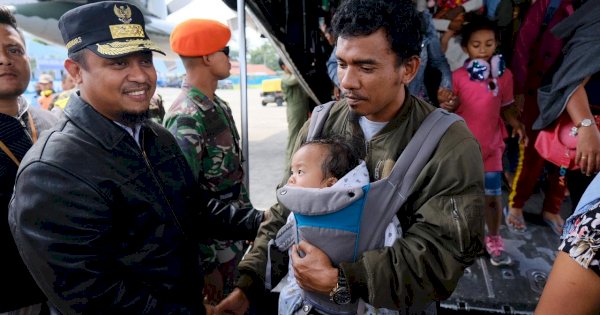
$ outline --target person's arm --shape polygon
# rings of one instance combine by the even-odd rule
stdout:
[[[470,12],[478,10],[483,7],[483,0],[471,0],[466,2],[461,5],[449,10],[445,15],[444,18],[434,18],[433,20],[434,26],[437,31],[444,32],[449,31],[451,22],[461,15],[464,15],[464,13]]]
[[[10,206],[9,221],[14,238],[23,259],[36,282],[51,302],[62,313],[126,313],[130,314],[153,313],[159,314],[191,312],[201,314],[206,313],[199,296],[197,305],[182,305],[171,300],[158,298],[142,280],[129,270],[137,267],[127,265],[119,259],[123,240],[115,239],[115,209],[111,201],[105,196],[75,175],[68,173],[54,166],[41,162],[35,162],[24,166],[17,178],[14,197]],[[178,251],[170,251],[164,255],[178,255]]]
[[[512,137],[519,136],[519,142],[525,146],[528,146],[528,139],[525,126],[520,119],[520,111],[517,104],[515,102],[513,91],[513,77],[512,72],[508,69],[506,69],[503,75],[497,80],[497,84],[499,84],[499,92],[501,96],[501,116],[512,128]]]
[[[225,240],[247,240],[252,241],[256,236],[257,231],[264,217],[264,211],[259,210],[252,207],[244,208],[212,198],[207,202],[206,211],[201,211],[198,221],[200,225],[208,227],[206,237]]]
[[[295,75],[291,74],[284,74],[281,79],[282,81],[282,85],[292,86],[300,84],[299,83],[299,82]]]
[[[460,106],[459,87],[460,87],[459,82],[459,74],[456,69],[452,74],[452,88],[453,86],[452,96],[448,100],[441,102],[440,103],[440,108],[446,109],[447,111],[454,112]]]
[[[216,309],[217,313],[243,315],[247,310],[251,303],[256,303],[265,290],[265,285],[264,281],[267,264],[267,257],[268,242],[275,237],[280,228],[285,224],[289,211],[277,203],[269,209],[269,215],[265,216],[264,221],[259,228],[251,249],[245,256],[238,266],[240,275],[235,285],[236,287],[233,292],[217,305]]]
[[[571,119],[575,125],[579,124],[583,119],[592,119],[592,125],[588,127],[582,127],[578,128],[577,137],[577,146],[575,163],[580,166],[582,172],[589,176],[600,171],[600,132],[595,122],[584,86],[589,81],[589,76],[578,86],[567,102],[566,109]]]
[[[589,269],[585,268],[580,265],[566,253],[561,251],[558,254],[552,268],[548,281],[545,286],[534,314],[545,315],[555,315],[570,314],[574,315],[585,314],[600,314],[600,276]]]
[[[503,118],[512,128],[512,137],[519,136],[519,142],[525,146],[529,145],[528,144],[528,139],[525,128],[524,124],[520,121],[519,117],[521,113],[514,102],[512,104],[506,105],[501,108],[501,114]]]
[[[363,253],[357,262],[339,264],[349,285],[353,300],[360,298],[374,306],[392,309],[401,309],[409,306],[417,308],[426,306],[433,301],[447,298],[455,288],[466,267],[472,264],[483,248],[483,165],[478,143],[470,133],[464,123],[456,123],[450,127],[452,139],[443,138],[435,154],[415,182],[417,191],[399,211],[399,216],[415,218],[414,222],[392,246]],[[328,294],[337,280],[337,273],[330,261],[321,250],[302,242],[299,247],[307,254],[302,258],[294,252],[292,256],[296,279],[301,287]]]
[[[247,208],[242,208],[222,202],[216,199],[208,200],[206,196],[213,196],[206,192],[200,190],[197,205],[206,205],[207,211],[201,211],[198,217],[196,218],[201,226],[206,226],[207,228],[204,232],[204,236],[211,238],[227,240],[252,240],[256,234],[258,227],[262,221],[264,212],[251,207]],[[190,115],[182,114],[175,114],[168,117],[164,122],[164,126],[174,137],[185,158],[187,163],[190,167],[196,181],[198,181],[199,175],[205,172],[202,163],[205,146],[201,144],[205,142],[198,128],[204,128],[204,125],[198,124],[196,119]],[[199,191],[201,188],[197,185]]]
[[[427,32],[426,36],[428,37],[427,50],[429,58],[428,61],[434,68],[439,70],[441,74],[440,88],[452,91],[452,73],[450,69],[449,65],[440,45],[440,41],[436,33],[433,23],[431,15],[427,12],[423,12],[423,15],[426,21],[427,25]]]

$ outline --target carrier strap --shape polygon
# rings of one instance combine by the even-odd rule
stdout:
[[[365,226],[361,222],[361,233],[374,234],[382,234],[381,223],[385,227],[399,208],[403,205],[412,192],[414,182],[437,147],[440,139],[454,122],[464,120],[458,116],[443,109],[437,108],[425,118],[397,160],[389,176],[379,181],[372,183],[370,194],[374,194],[377,204],[376,208],[368,211],[377,218],[378,223]],[[320,134],[334,102],[330,102],[325,104],[315,107],[310,121],[307,139],[312,139]],[[295,241],[295,231],[293,222],[289,222],[279,230],[275,239],[270,242],[268,250],[268,256],[273,245],[280,251],[285,252]],[[380,237],[374,237],[361,238],[359,248],[363,249],[376,248],[381,244]],[[271,289],[271,272],[272,266],[267,266],[266,288]]]
[[[412,188],[414,182],[422,170],[426,163],[428,163],[433,152],[437,148],[439,141],[446,131],[454,122],[464,120],[459,116],[440,108],[437,108],[426,117],[396,162],[388,178],[388,182],[395,186],[399,187],[398,191],[401,196],[406,198],[410,195]]]
[[[330,110],[335,103],[335,101],[331,101],[324,104],[319,105],[314,108],[310,119],[308,133],[306,141],[314,140],[315,137],[320,135],[324,125],[329,115]]]

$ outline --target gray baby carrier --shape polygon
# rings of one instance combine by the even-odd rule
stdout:
[[[365,251],[384,247],[384,232],[394,216],[412,192],[413,183],[436,148],[440,139],[451,124],[462,119],[458,116],[438,108],[427,116],[397,160],[389,176],[361,187],[349,188],[345,187],[320,189],[284,186],[277,191],[278,202],[292,211],[295,219],[280,229],[275,239],[269,242],[281,251],[286,251],[293,244],[305,240],[323,250],[330,258],[335,267],[342,262],[355,262]],[[304,300],[315,308],[329,314],[356,314],[358,302],[345,305],[338,305],[331,301],[329,296],[303,290]],[[330,102],[315,108],[311,117],[307,140],[313,139],[320,134],[334,102]],[[271,262],[269,257],[265,280],[267,289],[271,289]],[[267,254],[271,256],[271,246]]]

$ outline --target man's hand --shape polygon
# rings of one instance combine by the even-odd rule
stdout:
[[[230,294],[215,307],[215,314],[225,314],[244,315],[247,310],[249,306],[249,302],[247,298],[241,289],[235,288],[233,292]]]
[[[294,245],[291,258],[294,272],[297,283],[302,289],[323,294],[328,295],[336,285],[338,280],[338,270],[332,266],[330,259],[323,251],[316,247],[305,241],[301,241],[298,245]]]

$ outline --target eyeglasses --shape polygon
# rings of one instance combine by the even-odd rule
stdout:
[[[230,50],[229,46],[225,46],[222,50],[219,50],[222,52],[227,56],[229,57]]]

